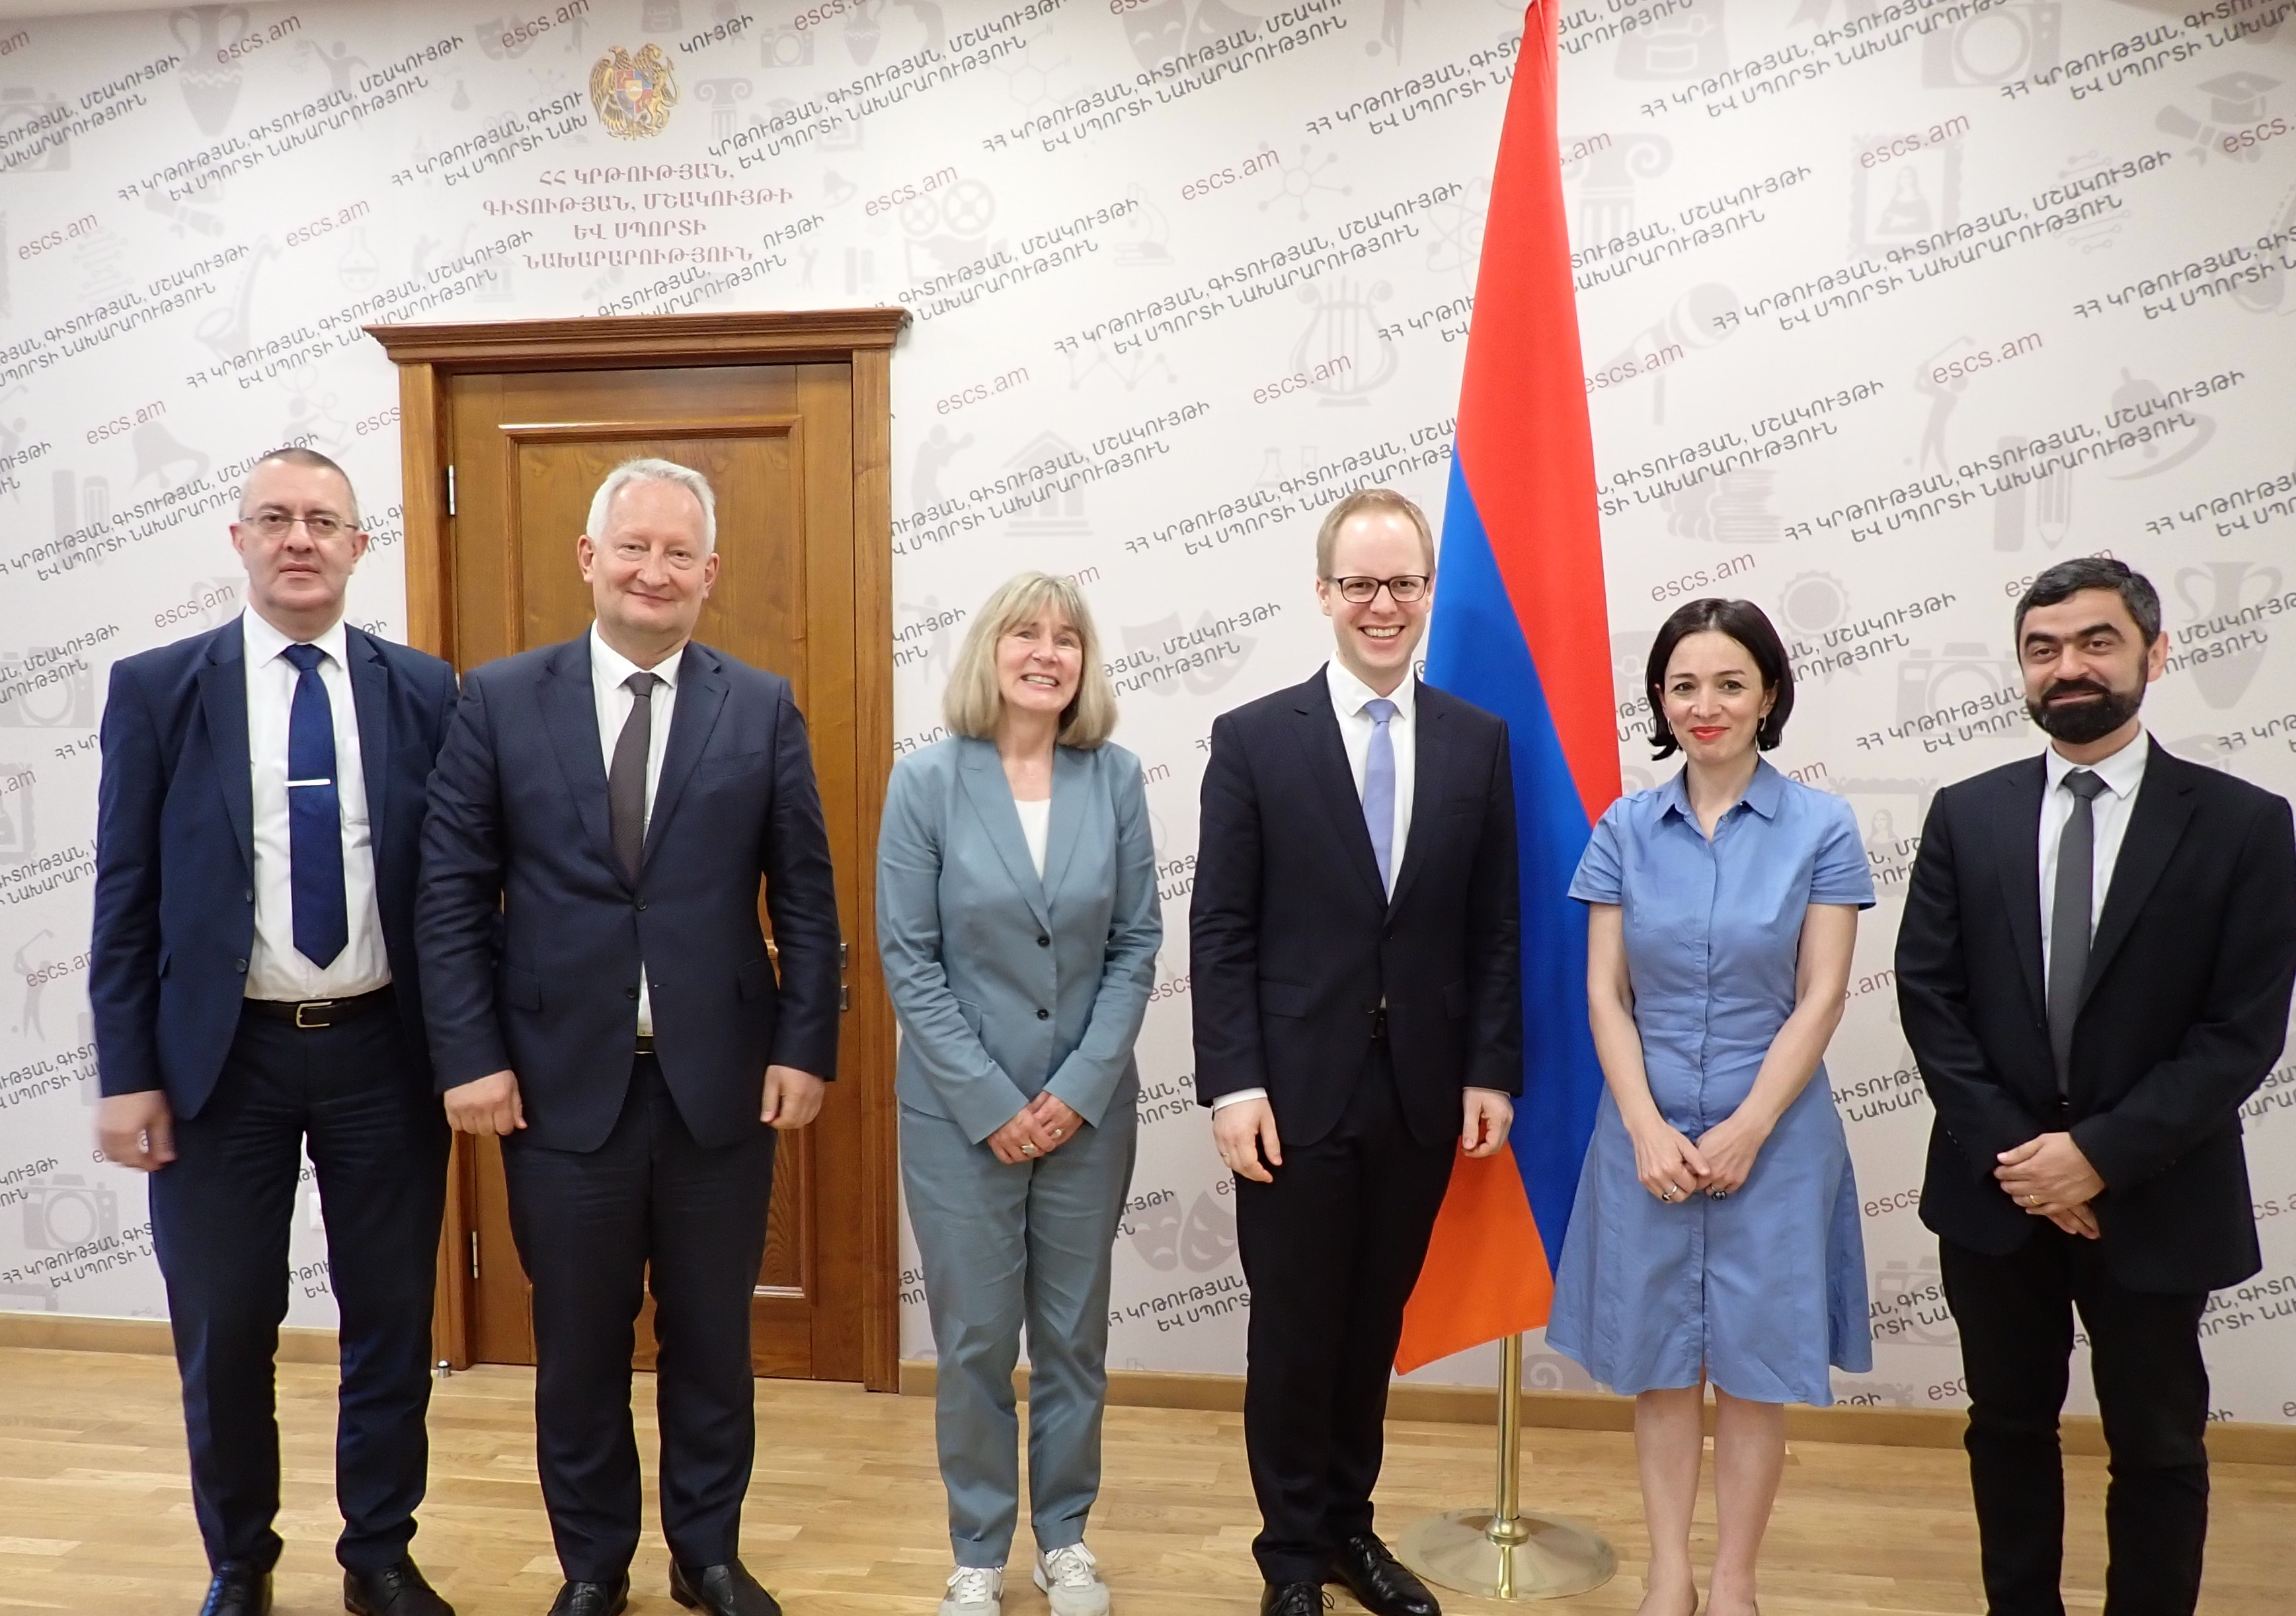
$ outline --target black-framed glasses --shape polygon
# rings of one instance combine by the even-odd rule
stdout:
[[[1349,603],[1362,604],[1370,603],[1383,587],[1397,605],[1413,605],[1426,596],[1432,579],[1428,575],[1405,575],[1384,578],[1361,575],[1329,578],[1325,580]]]
[[[301,524],[313,539],[324,541],[355,526],[328,513],[300,516],[274,510],[268,510],[241,519],[264,537],[273,539],[283,537],[296,525]]]

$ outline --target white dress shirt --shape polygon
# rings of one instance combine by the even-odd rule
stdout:
[[[1026,845],[1040,881],[1045,873],[1048,843],[1052,802],[1049,798],[1033,801],[1014,799]]]
[[[621,731],[635,705],[634,695],[624,685],[633,673],[651,672],[659,678],[651,693],[651,732],[644,781],[645,816],[649,823],[664,760],[676,697],[676,683],[683,656],[682,645],[651,669],[643,669],[605,644],[594,623],[589,637],[594,699],[604,767],[610,779],[613,756]],[[637,1034],[651,1037],[653,1031],[649,986],[642,962],[636,1025]]]
[[[300,672],[283,654],[294,641],[250,609],[242,613],[252,800],[255,926],[244,989],[245,997],[284,1001],[348,998],[382,988],[391,978],[376,895],[371,834],[354,694],[347,669],[347,632],[340,620],[311,642],[324,652],[317,674],[327,693],[334,734],[348,936],[344,947],[324,969],[303,956],[294,946],[288,780],[290,713]]]
[[[2087,767],[2101,778],[2105,787],[2093,800],[2092,935],[2105,902],[2112,874],[2149,758],[2149,738],[2141,728],[2136,736],[2119,751],[2094,765],[2070,763],[2053,745],[2046,754],[2046,785],[2038,828],[2039,903],[2043,957],[2043,981],[2046,981],[2051,952],[2059,847],[2076,800],[2062,785],[2065,776],[2078,768]]]
[[[1395,878],[1401,869],[1410,829],[1415,783],[1415,677],[1407,677],[1387,698],[1397,708],[1388,725],[1395,767],[1394,811],[1387,891],[1392,897]],[[1364,708],[1380,695],[1334,659],[1326,665],[1327,684],[1358,800],[1362,798],[1370,749],[1376,724]],[[1214,1099],[1214,1112],[1234,1103],[1267,1097],[1264,1087],[1239,1089]]]

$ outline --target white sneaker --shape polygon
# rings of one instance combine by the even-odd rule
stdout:
[[[946,1594],[939,1607],[938,1616],[1002,1616],[1003,1572],[1001,1569],[960,1567],[948,1578]]]
[[[1046,1593],[1054,1616],[1106,1616],[1110,1610],[1110,1592],[1098,1571],[1095,1556],[1086,1546],[1080,1543],[1037,1555],[1033,1578],[1037,1587]]]

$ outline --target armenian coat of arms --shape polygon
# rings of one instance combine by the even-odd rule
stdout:
[[[618,45],[593,66],[588,88],[596,115],[611,135],[623,139],[652,136],[665,128],[678,96],[671,63],[657,45],[647,44],[635,54]]]

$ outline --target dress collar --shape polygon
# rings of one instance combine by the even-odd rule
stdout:
[[[1775,820],[1786,786],[1785,777],[1765,759],[1758,759],[1756,769],[1739,801],[1731,809],[1744,807],[1767,820]],[[1661,816],[1670,812],[1694,824],[1695,818],[1687,798],[1686,767],[1677,771],[1661,789]]]

